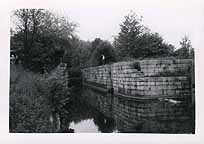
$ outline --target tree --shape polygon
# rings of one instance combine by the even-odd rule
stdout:
[[[132,10],[128,15],[124,17],[125,19],[123,23],[121,24],[120,25],[120,31],[118,35],[115,39],[114,42],[114,46],[118,49],[120,58],[121,57],[134,57],[132,53],[133,50],[136,51],[138,50],[138,44],[137,46],[138,39],[142,33],[143,33],[145,29],[143,25],[141,24],[142,18],[137,15]]]
[[[180,48],[174,52],[174,55],[179,58],[185,58],[183,59],[188,58],[194,58],[194,50],[191,44],[191,42],[187,36],[184,36],[180,42]]]
[[[164,42],[163,38],[157,33],[153,33],[147,32],[138,38],[138,44],[139,46],[138,51],[133,51],[133,55],[136,57],[143,57],[141,58],[150,57],[158,57],[171,56],[173,54],[174,50],[175,49],[173,45],[169,44]]]
[[[89,61],[90,65],[95,66],[99,65],[106,64],[113,62],[117,61],[116,60],[116,52],[112,45],[108,41],[104,41],[98,38],[96,38],[92,43],[92,47],[93,51],[91,57]],[[103,55],[105,59],[103,60],[102,61],[102,57]]]
[[[70,60],[71,62],[71,67],[74,67],[79,69],[87,66],[88,64],[88,60],[90,59],[92,47],[91,42],[87,41],[79,40],[81,39],[76,39],[75,42],[74,41],[72,48],[73,46],[73,50],[72,55]]]
[[[34,71],[44,71],[44,70],[48,71],[52,69],[57,65],[58,65],[63,56],[65,52],[70,51],[68,50],[71,46],[71,41],[73,40],[76,24],[67,20],[67,18],[60,16],[43,9],[20,9],[13,12],[17,19],[16,23],[16,34],[15,36],[17,40],[23,43],[23,46],[17,49],[18,56],[20,60],[24,67]]]
[[[148,28],[143,25],[142,24],[142,18],[137,16],[134,12],[130,12],[125,18],[124,22],[120,25],[120,31],[117,37],[115,38],[114,43],[115,48],[118,50],[118,54],[120,58],[120,60],[123,60],[127,58],[131,59],[132,58],[156,57],[171,56],[173,52],[175,46],[165,43],[162,37],[157,33],[152,33]]]
[[[79,60],[79,64],[80,68],[82,68],[88,66],[88,60],[89,60],[91,56],[92,48],[91,42],[87,41],[80,40],[79,46],[76,50],[76,53],[78,57],[76,58]]]

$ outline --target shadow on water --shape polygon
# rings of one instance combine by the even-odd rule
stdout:
[[[163,120],[159,118],[145,119],[142,113],[146,110],[139,108],[132,107],[136,104],[131,101],[126,101],[114,96],[111,99],[109,94],[101,92],[99,92],[89,88],[77,89],[73,89],[71,93],[71,98],[69,102],[64,108],[66,112],[62,109],[61,118],[61,132],[92,133],[110,133],[114,132],[133,133],[193,133],[192,127],[192,120],[184,118],[179,119],[175,118],[168,120]],[[148,105],[156,106],[154,108],[158,108],[157,106],[165,105],[165,103],[149,101]],[[138,107],[146,105],[142,102],[137,102]],[[188,113],[188,111],[175,111],[175,113]],[[147,111],[151,116],[151,109]],[[172,105],[171,107],[176,107]]]
[[[71,97],[69,103],[64,107],[62,111],[68,111],[65,113],[61,112],[61,132],[68,133],[76,132],[79,133],[84,133],[82,132],[91,133],[110,133],[114,132],[116,127],[113,119],[106,116],[100,112],[95,108],[89,104],[87,102],[81,95],[82,95],[82,90],[80,89],[73,89],[71,93]]]

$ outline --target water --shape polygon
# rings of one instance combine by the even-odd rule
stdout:
[[[92,118],[93,119],[81,120],[80,122],[76,122],[75,124],[75,122],[71,122],[70,124],[70,128],[73,129],[74,129],[75,133],[96,133],[100,132],[98,126],[94,123],[94,119]]]
[[[181,119],[175,118],[169,120],[155,119],[154,118],[146,120],[143,117],[142,113],[139,113],[144,111],[144,108],[139,108],[145,104],[139,101],[128,100],[122,99],[116,96],[111,97],[111,95],[88,88],[84,88],[86,89],[79,90],[72,92],[72,97],[70,101],[65,108],[69,113],[60,117],[62,117],[62,130],[68,129],[68,132],[83,133],[109,133],[126,132],[131,133],[129,132],[138,133],[193,133],[193,123],[191,119],[186,119],[186,117],[181,117]],[[148,105],[154,106],[154,108],[159,109],[165,104],[159,101],[154,102],[149,100]],[[182,105],[168,105],[171,109],[175,107],[184,106]],[[177,111],[177,113],[186,113],[189,111]],[[151,108],[148,115],[151,115]],[[139,107],[135,107],[134,105],[139,106]],[[135,111],[137,111],[137,116],[135,112]]]
[[[84,99],[83,95],[84,93],[80,90],[76,90],[78,91],[73,91],[72,94],[70,101],[66,106],[66,107],[63,109],[69,111],[65,114],[62,114],[61,116],[63,125],[61,126],[62,128],[62,132],[71,132],[69,131],[76,133],[108,133],[117,132],[115,123],[114,119],[111,118],[106,116],[88,103],[87,103],[86,99]]]

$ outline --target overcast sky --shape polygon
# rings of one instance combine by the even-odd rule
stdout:
[[[113,36],[118,34],[119,30],[119,25],[124,19],[124,17],[131,9],[139,15],[143,16],[143,20],[144,24],[150,28],[153,32],[157,32],[161,34],[165,41],[171,43],[177,47],[179,46],[179,42],[185,34],[189,37],[193,45],[196,40],[196,33],[199,29],[199,26],[201,22],[201,17],[203,14],[201,10],[201,1],[175,0],[168,1],[154,0],[149,1],[145,0],[137,1],[139,0],[111,0],[107,2],[106,0],[100,1],[94,1],[76,1],[72,1],[69,3],[65,3],[62,9],[60,6],[57,10],[70,17],[70,19],[78,23],[77,33],[81,39],[86,40],[92,40],[97,37],[107,40],[111,41],[113,40]]]
[[[203,23],[202,19],[204,14],[202,9],[204,9],[202,0],[69,0],[65,1],[61,0],[53,0],[48,2],[44,1],[44,3],[39,3],[35,0],[31,0],[26,5],[24,0],[18,0],[17,3],[13,2],[10,4],[12,8],[18,7],[22,8],[22,4],[26,6],[23,7],[32,7],[54,9],[70,18],[70,20],[78,23],[77,33],[80,38],[84,40],[92,40],[98,37],[102,39],[111,41],[113,40],[113,36],[117,35],[120,29],[119,24],[124,20],[124,16],[131,10],[137,13],[138,15],[143,16],[143,24],[150,28],[152,32],[157,32],[163,37],[165,41],[179,47],[179,42],[186,34],[191,41],[193,46],[198,38],[197,36]]]

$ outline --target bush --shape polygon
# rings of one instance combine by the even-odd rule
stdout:
[[[43,75],[30,72],[26,71],[20,66],[11,65],[10,80],[10,102],[9,113],[10,111],[9,118],[9,126],[10,132],[53,132],[53,125],[49,118],[54,114],[60,111],[67,101],[68,95],[67,89],[64,88],[62,83],[56,79],[51,78],[47,78]]]
[[[48,103],[48,99],[45,98],[43,94],[44,94],[45,83],[43,83],[43,77],[40,75],[25,71],[24,69],[18,66],[11,65],[10,82],[10,102],[9,113],[10,111],[9,118],[9,125],[10,132],[49,132],[51,126],[49,122],[50,108],[49,104]]]

